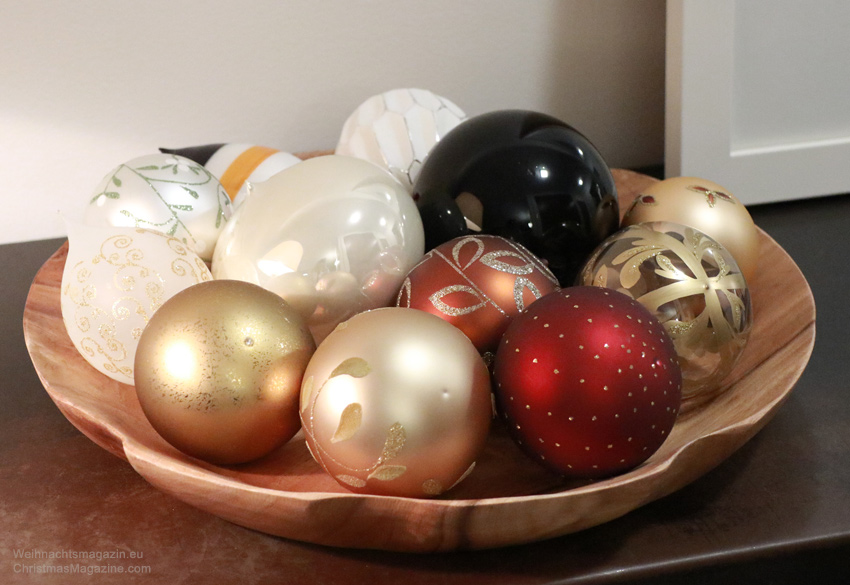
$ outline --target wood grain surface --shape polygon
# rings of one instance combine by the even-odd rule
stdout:
[[[787,397],[808,362],[815,339],[815,305],[809,286],[795,263],[773,239],[760,230],[760,264],[751,288],[755,326],[744,354],[715,399],[682,413],[667,441],[645,464],[626,474],[598,482],[564,482],[524,456],[497,423],[474,473],[454,490],[435,500],[411,499],[353,494],[344,490],[311,459],[300,433],[283,447],[259,461],[237,466],[214,466],[181,454],[159,437],[143,416],[133,388],[100,374],[78,354],[64,329],[59,302],[61,277],[67,252],[67,242],[45,263],[32,282],[24,314],[24,335],[33,364],[48,394],[68,420],[98,445],[129,462],[146,480],[163,491],[198,508],[244,526],[283,537],[334,546],[420,552],[498,547],[564,535],[608,521],[679,489],[714,468],[760,430]],[[614,170],[622,211],[641,190],[656,179],[628,171]]]

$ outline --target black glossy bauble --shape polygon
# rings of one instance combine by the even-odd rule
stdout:
[[[466,120],[446,134],[431,150],[414,185],[413,195],[421,213],[428,250],[455,237],[481,232],[509,238],[523,245],[546,262],[563,286],[570,286],[586,259],[599,243],[619,227],[619,212],[615,184],[609,168],[595,147],[580,132],[558,119],[541,113],[519,110],[502,110],[488,113]]]

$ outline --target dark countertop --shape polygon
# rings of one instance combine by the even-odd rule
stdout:
[[[804,201],[751,207],[753,217],[794,259],[810,283],[818,311],[816,344],[808,366],[785,405],[761,432],[725,462],[684,489],[604,525],[575,534],[538,543],[488,551],[424,555],[334,549],[284,540],[236,526],[183,504],[151,487],[126,463],[98,447],[67,422],[42,387],[24,346],[21,317],[30,283],[41,264],[62,244],[61,239],[0,246],[0,282],[2,347],[0,361],[0,583],[144,582],[149,583],[365,583],[503,583],[507,584],[640,582],[669,585],[681,583],[850,583],[850,354],[850,317],[846,306],[850,284],[847,249],[850,239],[850,195]],[[123,558],[59,560],[54,563],[124,569],[123,575],[23,574],[24,566],[48,562],[20,555],[87,554],[91,551],[110,551]],[[149,567],[141,577],[126,573],[134,566]]]

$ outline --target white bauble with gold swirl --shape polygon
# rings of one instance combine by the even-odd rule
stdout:
[[[211,273],[200,257],[179,240],[162,233],[138,228],[94,226],[68,223],[69,250],[63,273],[60,300],[62,316],[71,341],[86,361],[106,376],[123,383],[134,384],[133,364],[138,341],[149,319],[162,303],[178,292],[194,284],[212,279]]]

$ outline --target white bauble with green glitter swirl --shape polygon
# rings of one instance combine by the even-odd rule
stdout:
[[[217,239],[231,213],[231,202],[220,182],[204,167],[187,158],[178,155],[157,153],[136,158],[120,165],[107,174],[96,188],[85,212],[84,222],[91,225],[105,225],[151,229],[172,236],[185,243],[204,260],[211,261]]]

